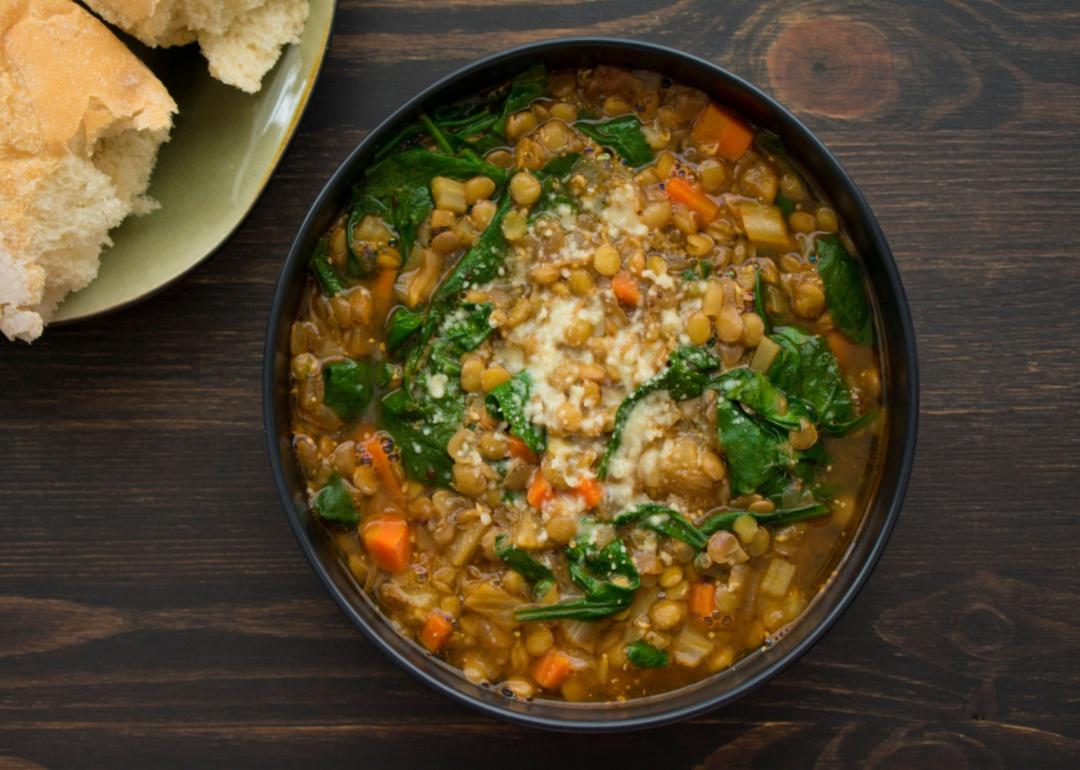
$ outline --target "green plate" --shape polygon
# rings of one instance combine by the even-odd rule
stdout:
[[[299,45],[286,46],[278,63],[264,78],[261,90],[252,96],[210,78],[206,62],[195,45],[165,49],[150,49],[125,36],[124,41],[161,79],[179,106],[170,142],[162,146],[148,192],[161,203],[161,208],[143,217],[131,217],[110,234],[114,244],[103,251],[99,275],[88,287],[67,297],[59,307],[52,323],[72,322],[122,308],[146,298],[183,276],[221,247],[249,213],[277,165],[303,113],[326,52],[336,2],[313,2]]]

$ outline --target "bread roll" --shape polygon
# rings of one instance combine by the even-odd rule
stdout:
[[[71,0],[0,0],[0,330],[10,339],[35,340],[64,296],[87,285],[96,276],[101,248],[110,243],[107,233],[130,213],[142,214],[157,206],[145,193],[160,144],[167,140],[176,106],[163,85],[103,24]]]
[[[211,75],[221,81],[250,93],[258,92],[263,77],[276,62],[284,45],[297,42],[309,12],[309,0],[86,0],[89,6],[105,19],[135,36],[146,45],[168,47],[197,41],[208,62]]]

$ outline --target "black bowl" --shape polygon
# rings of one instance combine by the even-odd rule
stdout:
[[[412,98],[370,133],[339,167],[311,207],[289,251],[273,300],[266,340],[263,381],[265,431],[275,482],[291,525],[308,560],[344,613],[378,648],[420,680],[448,696],[485,713],[522,724],[569,731],[613,731],[646,727],[684,719],[735,700],[787,667],[821,637],[847,607],[868,578],[882,552],[900,511],[913,460],[918,414],[917,358],[911,318],[897,268],[874,216],[855,184],[821,142],[793,115],[756,87],[705,60],[665,47],[633,41],[597,38],[569,38],[527,45],[485,58],[447,77]],[[290,323],[296,313],[307,273],[307,261],[319,237],[348,201],[351,187],[383,140],[427,107],[449,102],[509,78],[535,62],[553,69],[608,64],[658,71],[681,83],[701,89],[722,104],[731,105],[758,125],[774,131],[836,206],[866,266],[881,321],[888,422],[886,456],[878,490],[831,582],[784,637],[768,648],[755,651],[724,672],[678,690],[626,702],[585,704],[538,700],[524,703],[467,681],[461,673],[398,634],[340,564],[308,510],[302,479],[291,452],[288,387]]]

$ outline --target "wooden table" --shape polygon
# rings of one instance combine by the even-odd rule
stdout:
[[[179,285],[134,309],[74,327],[52,329],[34,346],[0,344],[0,768],[178,767],[492,767],[716,767],[1065,767],[1080,755],[1080,553],[1080,400],[1076,357],[1080,320],[1080,11],[1068,2],[816,3],[615,0],[601,3],[459,0],[413,3],[343,1],[328,63],[297,138],[256,211],[223,251]],[[480,54],[531,40],[574,33],[634,36],[700,53],[761,85],[797,111],[841,159],[874,206],[899,262],[915,316],[922,366],[922,423],[917,463],[903,515],[878,570],[847,615],[803,660],[746,699],[689,723],[636,734],[584,738],[540,733],[483,718],[416,683],[357,634],[323,591],[297,548],[272,487],[261,430],[259,370],[266,313],[282,258],[309,202],[350,148],[407,95]]]

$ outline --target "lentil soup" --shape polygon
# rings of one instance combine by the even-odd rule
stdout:
[[[870,500],[883,454],[882,376],[873,309],[854,250],[835,212],[774,136],[703,94],[650,72],[600,67],[550,73],[535,67],[492,90],[422,115],[379,149],[342,213],[319,242],[290,339],[293,446],[314,511],[351,573],[402,635],[508,697],[616,701],[670,690],[723,670],[784,632],[822,589]]]

